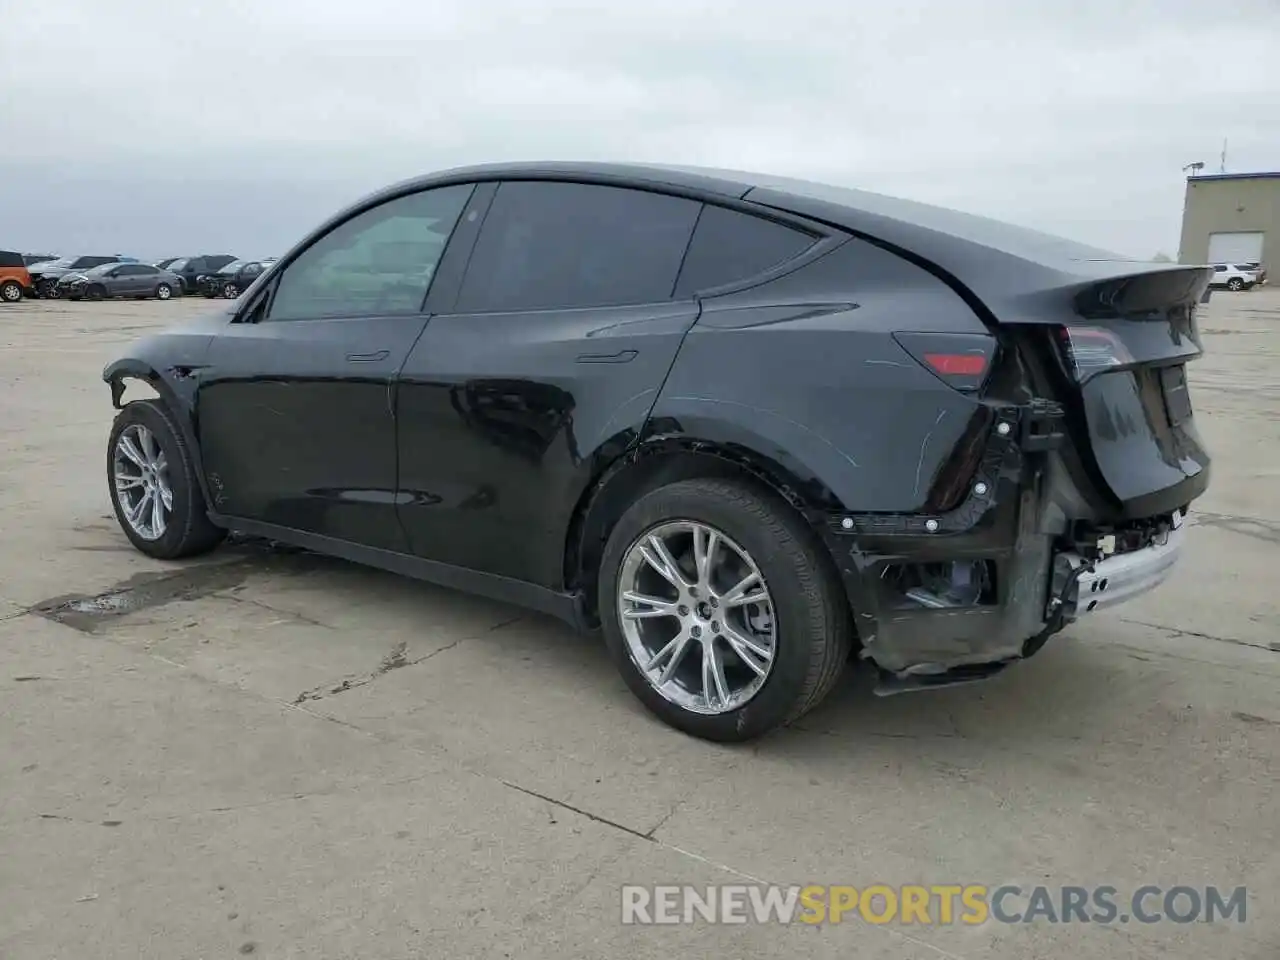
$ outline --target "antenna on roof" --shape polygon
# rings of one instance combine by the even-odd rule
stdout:
[[[1224,138],[1222,150],[1220,158],[1220,173],[1226,174],[1226,166],[1227,148],[1228,142],[1227,138]]]

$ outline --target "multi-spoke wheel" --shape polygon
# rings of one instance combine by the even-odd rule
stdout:
[[[749,701],[760,690],[772,666],[775,643],[774,609],[767,586],[757,566],[745,549],[710,524],[675,520],[652,528],[633,544],[624,557],[618,585],[618,614],[631,657],[658,694],[695,713],[716,714],[733,710]]]
[[[599,606],[606,640],[630,688],[659,718],[689,733],[714,740],[747,740],[804,715],[830,691],[850,651],[852,629],[847,603],[828,556],[803,519],[785,503],[748,485],[730,481],[704,479],[679,482],[650,492],[633,504],[613,529],[601,564]]]
[[[125,520],[136,534],[148,542],[164,536],[173,507],[173,497],[166,454],[151,431],[140,422],[126,427],[116,438],[112,466],[112,478],[118,501],[123,510]]]
[[[224,532],[210,522],[192,458],[172,413],[159,400],[141,400],[128,404],[117,417],[109,439],[107,464],[110,493],[117,518],[125,534],[138,549],[154,558],[171,559],[195,554],[212,548],[223,538]]]

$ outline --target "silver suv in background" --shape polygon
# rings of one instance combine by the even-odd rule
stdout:
[[[1242,265],[1232,264],[1213,264],[1214,274],[1209,285],[1214,288],[1223,288],[1233,291],[1248,290],[1262,282],[1262,275],[1259,269],[1250,264],[1250,269]]]

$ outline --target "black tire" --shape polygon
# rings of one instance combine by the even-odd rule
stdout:
[[[1242,280],[1238,278],[1232,278],[1227,283],[1227,288],[1232,291],[1240,291],[1244,285]]]
[[[128,403],[115,418],[107,447],[107,478],[113,507],[121,529],[140,552],[157,559],[177,559],[205,553],[217,546],[225,537],[226,531],[214,525],[208,518],[206,505],[187,444],[173,415],[161,400],[144,399]],[[157,440],[169,465],[168,475],[173,495],[173,506],[165,533],[157,540],[148,540],[138,535],[126,520],[113,477],[114,450],[120,433],[134,422],[144,425]]]
[[[12,280],[8,280],[0,284],[0,301],[13,303],[21,301],[23,293],[23,288],[19,282]]]
[[[94,301],[100,301],[106,298],[106,289],[100,286],[90,286],[86,292],[87,294],[87,299]]]
[[[803,518],[777,496],[739,481],[695,478],[651,490],[632,505],[611,531],[601,563],[598,601],[604,635],[609,651],[629,688],[651,712],[668,724],[692,736],[719,742],[744,742],[795,721],[815,707],[832,690],[850,655],[854,633],[848,602],[830,558]],[[698,714],[671,702],[652,687],[631,657],[620,623],[616,598],[621,565],[630,546],[650,528],[671,520],[695,520],[715,526],[741,545],[757,563],[773,597],[777,641],[774,664],[760,691],[737,710],[717,715]]]
[[[173,289],[170,284],[162,282],[157,287],[154,294],[157,299],[164,300],[169,300],[173,295]]]
[[[50,280],[44,280],[39,285],[37,289],[39,296],[43,299],[59,299],[60,293],[56,281]]]
[[[234,283],[226,283],[222,289],[222,296],[227,299],[236,299],[239,294],[239,287]]]
[[[72,301],[79,301],[83,298],[79,295],[68,295],[68,299]]]

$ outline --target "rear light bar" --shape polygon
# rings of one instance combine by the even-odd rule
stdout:
[[[984,385],[990,372],[996,349],[995,339],[985,334],[916,333],[894,333],[894,338],[916,361],[953,388],[962,392],[977,392]]]

